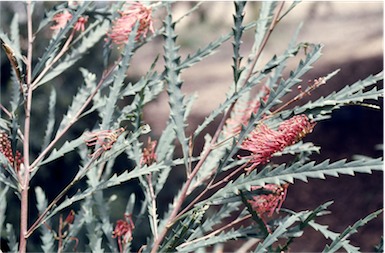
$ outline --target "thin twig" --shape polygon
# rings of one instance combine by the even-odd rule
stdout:
[[[251,214],[248,214],[248,215],[233,221],[222,227],[204,236],[198,238],[194,240],[189,241],[178,246],[181,248],[185,247],[194,243],[196,243],[200,241],[205,240],[214,236],[217,234],[218,234],[226,229],[227,229],[233,226],[250,218],[251,218]]]
[[[92,100],[92,99],[97,93],[100,88],[104,82],[113,71],[117,65],[119,61],[117,61],[109,70],[104,73],[95,90],[88,98],[81,108],[79,110],[74,117],[69,123],[56,137],[46,148],[32,164],[30,168],[33,169],[37,166],[38,162],[44,158],[45,156],[56,143],[68,130],[76,121],[81,114]],[[39,226],[41,221],[45,218],[48,213],[67,192],[73,186],[82,179],[88,169],[95,159],[92,159],[85,167],[84,172],[80,175],[75,176],[75,178],[63,189],[38,218],[34,223],[29,229],[26,234],[26,237],[29,237]]]
[[[35,80],[34,80],[32,84],[32,88],[33,90],[36,88],[38,83],[51,68],[65,53],[69,48],[69,46],[74,36],[75,30],[76,29],[73,29],[65,44],[63,46],[61,50],[58,54],[43,70]]]
[[[95,96],[105,81],[113,71],[118,63],[117,63],[112,67],[108,70],[108,71],[104,73],[96,88],[93,93],[89,96],[83,105],[68,124],[61,132],[56,135],[55,139],[51,141],[51,142],[40,154],[31,165],[31,170],[35,169],[37,165],[54,146],[63,136],[72,126],[78,119],[78,118],[83,112]]]

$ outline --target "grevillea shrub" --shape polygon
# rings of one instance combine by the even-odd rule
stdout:
[[[333,231],[318,220],[328,212],[331,202],[321,203],[314,210],[291,210],[284,208],[285,200],[290,197],[290,186],[299,180],[312,183],[309,179],[382,170],[383,159],[360,156],[353,160],[314,162],[310,156],[321,149],[305,139],[317,128],[317,123],[330,117],[334,110],[343,110],[346,105],[363,105],[376,108],[375,101],[381,99],[383,92],[377,85],[383,78],[382,73],[377,73],[317,99],[310,100],[309,94],[327,83],[339,70],[335,70],[304,84],[301,79],[321,56],[322,45],[312,42],[297,42],[298,29],[286,49],[264,62],[260,57],[273,33],[298,2],[260,2],[257,20],[244,23],[247,2],[234,2],[233,26],[217,39],[187,56],[180,56],[175,27],[202,4],[198,3],[180,18],[174,19],[172,2],[72,2],[49,3],[52,8],[39,17],[35,2],[26,2],[10,23],[0,34],[3,59],[9,64],[11,79],[2,84],[10,95],[1,102],[0,135],[0,230],[2,250],[16,252],[36,251],[53,252],[75,251],[100,252],[199,252],[234,249],[231,244],[244,251],[265,252],[289,252],[291,245],[312,228],[329,240],[324,248],[325,252],[345,251],[358,253],[357,245],[350,244],[349,236],[380,214],[381,210],[371,213],[339,232]],[[189,113],[195,98],[184,93],[181,74],[197,63],[212,55],[225,41],[231,41],[233,48],[231,85],[223,102],[203,119],[191,134],[187,130]],[[166,92],[169,104],[169,120],[160,137],[152,134],[150,125],[145,122],[144,109],[148,103],[155,100],[162,91]],[[154,39],[164,47],[153,60],[146,74],[131,82],[127,76],[131,61],[137,51]],[[253,44],[245,57],[241,54],[242,38],[245,33],[253,34]],[[290,60],[298,60],[298,64],[288,73],[284,70]],[[19,27],[18,18],[26,17],[26,27]],[[200,150],[197,140],[206,142]],[[72,77],[63,84],[63,75]],[[383,251],[379,237],[377,250]],[[176,173],[182,182],[174,182]]]

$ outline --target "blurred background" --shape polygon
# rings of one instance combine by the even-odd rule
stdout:
[[[299,24],[303,23],[298,41],[324,44],[323,56],[303,78],[304,83],[325,75],[337,69],[342,70],[325,85],[315,91],[309,99],[315,99],[383,70],[383,2],[317,2],[302,2],[285,17],[274,32],[261,58],[261,65],[274,55],[283,52]],[[320,218],[320,223],[329,225],[330,229],[341,232],[348,226],[372,212],[383,207],[383,173],[376,172],[371,175],[359,174],[354,177],[346,176],[324,180],[311,180],[310,184],[297,181],[289,188],[288,195],[283,207],[299,211],[314,208],[330,200],[336,201],[330,208],[333,214]],[[329,158],[333,161],[345,158],[351,160],[356,154],[374,157],[382,157],[383,132],[383,109],[382,100],[378,103],[382,110],[353,106],[345,107],[333,113],[332,118],[318,123],[312,134],[305,138],[321,148],[321,152],[312,156],[312,160],[321,161]],[[206,116],[222,102],[232,81],[232,47],[231,40],[220,47],[215,54],[182,73],[184,92],[198,96],[189,118],[188,133],[193,132]],[[233,2],[226,2],[209,1],[202,4],[199,9],[177,25],[178,38],[177,43],[181,45],[180,51],[182,58],[229,31],[232,25]],[[79,67],[86,67],[92,72],[101,73],[102,63],[101,46],[95,48],[80,62],[52,82],[58,94],[57,114],[59,121],[82,81]],[[78,158],[76,154],[69,155],[40,172],[32,186],[44,184],[49,199],[55,197],[71,178],[77,169]],[[159,38],[139,49],[135,55],[128,73],[128,80],[135,81],[145,74],[157,54],[162,54],[162,39]],[[157,139],[166,125],[169,111],[166,93],[162,93],[158,98],[145,107],[144,121],[151,125],[153,138]],[[40,151],[41,140],[45,128],[40,125],[45,119],[49,93],[52,86],[46,85],[37,90],[34,101],[33,121],[34,127],[33,132],[36,143],[32,143],[32,149],[36,156]],[[14,13],[18,13],[21,33],[21,45],[24,50],[26,46],[26,23],[25,8],[23,2],[0,2],[0,25],[4,32],[9,33],[9,26]],[[383,232],[383,218],[379,217],[360,229],[359,233],[351,238],[352,244],[358,246],[365,252],[373,251],[373,245],[378,244]],[[318,233],[308,229],[304,236],[296,240],[291,248],[291,252],[316,252],[322,250],[327,241]],[[6,105],[10,95],[10,64],[1,49],[1,93],[0,102]],[[93,128],[96,121],[95,114],[76,125],[67,137],[72,138],[78,135],[83,128]],[[38,39],[34,53],[36,58],[43,53],[51,34],[50,30],[46,28]],[[245,23],[258,17],[259,2],[249,2],[246,9]],[[36,2],[34,17],[36,25],[44,13],[44,9],[49,9],[55,2]],[[175,2],[175,19],[182,15],[198,2]],[[253,43],[253,32],[246,32],[243,39],[242,52],[245,59]],[[136,191],[132,185],[125,184],[117,193],[127,197],[129,192]],[[9,198],[8,213],[18,209],[19,201]],[[155,26],[161,26],[161,14],[155,14]],[[287,68],[287,74],[296,66],[297,62],[293,61]],[[17,221],[17,212],[9,215],[9,219]],[[174,191],[176,191],[182,178],[177,178]],[[214,123],[209,131],[213,132],[217,123]],[[117,211],[124,204],[116,204]],[[123,214],[117,213],[115,218],[120,218]],[[161,62],[157,67],[162,70]],[[122,169],[128,167],[122,163]],[[31,217],[35,211],[31,210]]]

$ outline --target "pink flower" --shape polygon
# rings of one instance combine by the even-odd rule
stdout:
[[[250,155],[240,157],[242,158],[251,159],[247,162],[252,165],[246,169],[249,172],[255,169],[259,164],[267,163],[274,153],[281,151],[286,147],[294,144],[304,137],[307,134],[311,132],[315,125],[316,124],[310,122],[306,115],[297,115],[281,123],[277,131],[269,128],[262,123],[250,133],[250,136],[245,139],[241,145],[241,149],[251,152]]]
[[[226,121],[226,127],[224,131],[225,136],[229,137],[239,133],[241,131],[242,125],[247,125],[252,113],[257,113],[260,107],[260,102],[259,100],[257,101],[247,101],[244,110],[236,110],[234,111],[234,115]],[[263,86],[261,91],[263,95],[262,99],[265,103],[266,102],[269,96],[270,92],[269,88],[267,86]]]
[[[91,157],[95,159],[101,155],[106,151],[111,149],[114,144],[117,140],[120,135],[124,132],[124,128],[118,128],[120,129],[112,130],[101,130],[85,134],[87,135],[87,139],[85,141],[87,146],[91,147],[92,146],[98,146],[98,147],[91,155]]]
[[[274,184],[268,184],[264,186],[252,186],[251,189],[252,191],[260,189],[263,189],[272,192],[268,194],[261,194],[253,197],[253,199],[248,201],[252,207],[258,214],[262,216],[263,214],[268,213],[269,218],[276,210],[278,212],[282,205],[286,197],[287,192],[288,184],[282,186]]]
[[[53,17],[53,21],[56,22],[56,25],[55,25],[50,28],[57,31],[65,27],[68,22],[72,19],[72,14],[70,13],[66,10],[64,10],[63,13],[59,13],[57,14]],[[73,29],[76,31],[82,31],[82,33],[85,29],[85,24],[88,20],[88,19],[87,15],[86,17],[80,17],[76,23],[75,24]]]
[[[138,40],[141,36],[145,37],[149,30],[152,32],[154,32],[152,17],[152,8],[146,6],[139,2],[134,2],[127,6],[125,6],[124,10],[119,12],[120,16],[118,19],[113,22],[112,30],[107,34],[112,40],[115,44],[119,45],[127,43],[130,32],[131,33],[136,21],[139,21],[139,25],[137,34],[135,39]]]
[[[80,17],[76,23],[75,24],[73,29],[76,31],[80,31],[84,32],[85,28],[85,24],[86,24],[88,20],[88,16],[84,17]]]
[[[0,153],[2,153],[7,159],[10,165],[17,171],[21,168],[20,167],[21,163],[23,163],[23,158],[20,152],[18,151],[17,150],[14,157],[13,154],[13,153],[10,140],[9,141],[8,135],[4,132],[0,132]]]
[[[155,152],[155,148],[157,143],[156,141],[151,141],[151,139],[149,136],[148,141],[147,148],[144,148],[142,157],[140,161],[140,163],[143,167],[143,165],[148,165],[148,166],[156,162],[157,157]]]
[[[125,220],[121,220],[121,219],[116,222],[116,225],[114,230],[112,233],[112,237],[114,238],[118,238],[118,243],[120,252],[123,252],[124,248],[124,245],[131,241],[132,239],[132,234],[135,227],[133,222],[132,219],[131,215],[125,214]]]

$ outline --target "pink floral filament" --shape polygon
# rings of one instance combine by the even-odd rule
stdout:
[[[138,41],[141,36],[145,38],[149,30],[154,34],[153,21],[151,16],[152,14],[152,8],[146,6],[139,2],[134,2],[129,5],[126,5],[124,11],[119,11],[120,17],[114,21],[111,31],[107,34],[115,44],[119,45],[127,43],[129,35],[132,31],[136,22],[139,21],[139,25],[136,37],[134,38]]]
[[[132,219],[132,215],[128,214],[125,214],[125,220],[119,219],[116,223],[115,229],[112,233],[112,237],[114,238],[118,238],[118,243],[120,252],[123,252],[124,248],[124,245],[131,241],[132,239],[132,234],[135,227]]]
[[[229,137],[237,134],[241,131],[242,125],[247,125],[250,119],[252,113],[257,113],[259,109],[261,104],[258,98],[258,101],[247,101],[246,104],[245,109],[241,110],[236,110],[234,115],[226,121],[226,127],[224,131],[225,136]],[[261,91],[262,93],[262,101],[266,102],[268,99],[270,93],[270,89],[266,86],[263,86]]]
[[[57,31],[65,27],[68,22],[72,19],[72,15],[68,10],[64,10],[63,13],[59,13],[54,16],[53,19],[53,21],[57,24],[53,26],[51,26],[51,29]],[[85,29],[85,24],[87,23],[88,19],[87,15],[86,17],[80,17],[75,24],[73,29],[76,31],[82,31],[82,33]]]
[[[93,132],[87,134],[87,138],[85,141],[87,146],[98,146],[98,147],[91,155],[92,158],[95,158],[99,156],[106,151],[111,149],[114,144],[117,140],[120,135],[124,132],[124,128],[118,128],[120,129],[112,130],[101,130]]]
[[[157,143],[157,141],[151,141],[151,139],[149,136],[148,141],[147,148],[145,148],[143,149],[143,153],[141,158],[140,163],[143,167],[143,165],[148,165],[148,166],[156,162],[157,157],[155,152],[155,148]]]
[[[260,189],[263,189],[272,192],[267,194],[262,194],[255,196],[250,200],[248,201],[252,207],[254,211],[255,211],[260,215],[267,213],[270,218],[273,213],[279,211],[286,197],[287,192],[288,184],[282,186],[274,184],[268,184],[264,186],[252,186],[251,189],[252,191]]]
[[[262,123],[250,133],[250,136],[245,139],[241,145],[241,149],[251,152],[248,156],[239,156],[244,159],[249,159],[248,163],[252,165],[245,170],[250,173],[253,170],[260,164],[268,162],[274,153],[282,151],[285,147],[293,145],[300,140],[306,135],[311,132],[315,125],[315,123],[311,123],[306,115],[297,115],[281,123],[277,130],[273,130]]]

